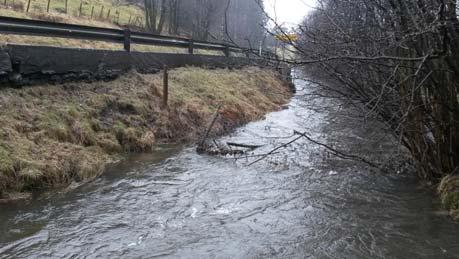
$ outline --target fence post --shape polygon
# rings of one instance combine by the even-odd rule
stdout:
[[[81,18],[82,14],[82,11],[83,1],[80,1],[79,11],[79,15]]]
[[[165,64],[164,66],[163,77],[163,104],[162,102],[163,108],[166,108],[168,105],[168,68]]]
[[[47,3],[47,13],[49,13],[50,5],[51,0],[48,0]]]
[[[90,17],[91,21],[93,18],[94,10],[94,6],[92,6],[91,13],[91,19]]]
[[[111,11],[111,9],[109,9],[107,13],[107,15],[106,19],[109,20]]]
[[[65,0],[65,13],[68,14],[68,0]]]
[[[228,57],[230,56],[230,51],[228,46],[225,46],[224,52],[223,50],[225,56]]]
[[[143,17],[139,17],[140,19],[139,20],[140,24],[139,22],[139,27],[143,27],[145,29],[146,28],[146,24],[144,24],[143,19]]]
[[[130,45],[131,41],[130,37],[131,35],[131,31],[129,29],[125,29],[124,32],[124,50],[128,52],[130,52]]]
[[[192,40],[189,41],[188,52],[189,54],[193,54],[194,52],[194,45]]]
[[[31,0],[28,0],[26,11],[28,14],[29,11]]]
[[[104,6],[102,5],[99,16],[99,19],[103,19],[103,16]]]

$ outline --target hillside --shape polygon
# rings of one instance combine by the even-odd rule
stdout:
[[[135,5],[116,3],[110,0],[72,1],[67,1],[67,9],[66,6],[66,0],[50,0],[49,5],[49,10],[47,10],[48,0],[31,0],[28,11],[27,7],[29,3],[27,0],[5,0],[0,6],[0,15],[3,16],[43,20],[50,21],[93,26],[116,28],[120,26],[135,25],[143,27],[144,13],[140,7]]]
[[[56,22],[110,28],[120,28],[123,26],[129,26],[135,29],[141,29],[143,21],[144,13],[140,7],[135,5],[116,3],[110,0],[72,1],[67,1],[67,13],[65,6],[65,0],[50,0],[50,4],[49,11],[47,11],[47,0],[31,0],[28,13],[27,10],[28,0],[5,0],[0,5],[0,16],[12,17]],[[42,45],[64,47],[105,49],[116,50],[122,50],[123,46],[120,44],[96,41],[29,36],[1,34],[0,39],[1,44],[19,44]],[[133,51],[146,51],[161,52],[184,53],[184,51],[179,49],[150,46],[133,45]]]

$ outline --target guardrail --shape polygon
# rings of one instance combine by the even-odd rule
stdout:
[[[131,44],[138,44],[162,46],[187,48],[189,54],[193,54],[194,49],[201,49],[221,51],[228,57],[231,52],[240,53],[247,53],[251,52],[250,50],[234,46],[217,43],[198,41],[186,38],[165,36],[138,32],[128,30],[105,28],[70,24],[50,22],[45,21],[24,19],[0,16],[0,32],[10,34],[38,36],[93,40],[118,43],[123,44],[126,51],[130,52],[131,48]]]

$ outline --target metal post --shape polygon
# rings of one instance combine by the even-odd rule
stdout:
[[[262,54],[263,41],[260,41],[259,50],[259,56],[263,55]]]
[[[189,54],[193,54],[194,50],[194,46],[193,41],[190,40],[188,48],[188,52]]]
[[[128,52],[130,52],[130,47],[131,41],[130,37],[131,35],[131,31],[129,29],[125,29],[124,32],[124,50]]]
[[[168,105],[168,68],[165,64],[163,74],[163,104],[162,102],[163,108],[166,108]]]
[[[230,56],[230,50],[228,46],[225,46],[224,52],[223,50],[225,56],[228,57]]]

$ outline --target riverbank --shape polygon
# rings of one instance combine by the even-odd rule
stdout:
[[[29,202],[2,206],[0,210],[0,254],[6,258],[65,258],[72,257],[149,258],[153,256],[176,258],[203,258],[214,257],[237,258],[417,258],[421,259],[442,258],[446,259],[457,258],[459,225],[451,222],[432,200],[432,193],[420,185],[414,174],[376,171],[361,163],[328,155],[326,150],[302,138],[252,166],[246,166],[256,160],[257,156],[238,159],[200,155],[193,146],[186,147],[168,146],[156,149],[153,154],[131,156],[116,165],[107,167],[107,172],[97,179],[75,190],[51,192]],[[320,102],[311,102],[306,98],[313,88],[299,79],[295,80],[298,92],[282,111],[266,114],[265,119],[245,125],[217,140],[221,143],[229,142],[264,145],[254,151],[254,155],[266,153],[296,138],[292,130],[304,130],[310,137],[323,143],[333,144],[335,139],[341,142],[333,147],[346,151],[361,150],[368,153],[383,151],[385,147],[365,141],[367,134],[346,119],[333,120],[333,114],[317,106]],[[379,129],[360,123],[371,134]],[[342,106],[333,105],[339,112]]]
[[[459,176],[455,175],[451,175],[444,177],[438,186],[438,192],[440,196],[443,207],[448,210],[450,215],[454,220],[459,222]]]
[[[108,163],[121,159],[126,152],[150,152],[156,143],[192,141],[203,131],[218,106],[222,105],[220,118],[214,127],[214,134],[223,134],[242,124],[262,118],[267,112],[277,110],[288,101],[291,95],[287,85],[276,72],[251,67],[240,70],[188,68],[171,70],[169,76],[170,83],[169,106],[166,110],[161,107],[161,86],[162,78],[160,74],[151,74],[145,75],[131,72],[111,82],[75,83],[36,86],[20,89],[0,89],[0,100],[0,196],[3,201],[18,197],[25,198],[24,194],[46,188],[65,186],[73,182],[84,182],[101,174]]]

